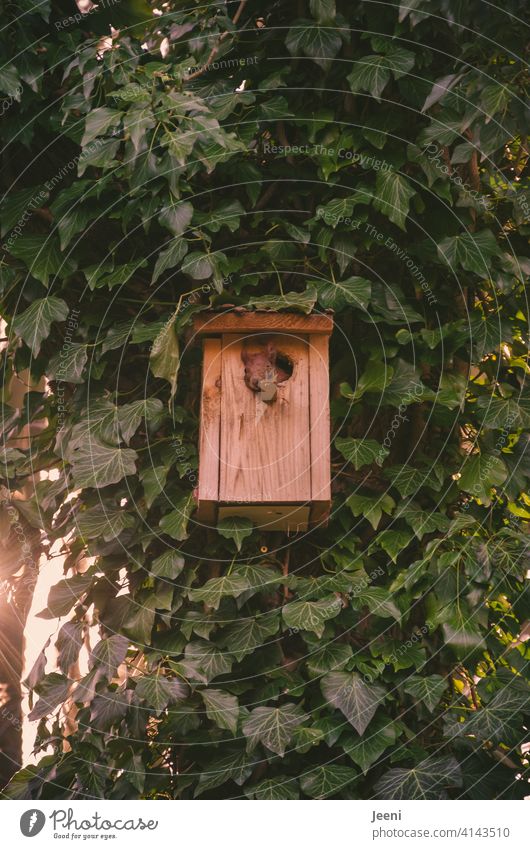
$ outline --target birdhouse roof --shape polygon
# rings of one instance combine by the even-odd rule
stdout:
[[[227,333],[272,332],[293,332],[307,334],[314,334],[331,335],[333,328],[333,316],[328,313],[313,313],[308,315],[291,312],[282,312],[267,310],[249,310],[240,307],[225,309],[219,312],[211,310],[201,312],[193,318],[194,333],[199,336],[216,335]]]

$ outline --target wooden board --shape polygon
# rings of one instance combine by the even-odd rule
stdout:
[[[200,424],[199,481],[197,492],[198,508],[197,519],[212,524],[216,522],[217,503],[219,499],[219,469],[221,394],[221,359],[222,347],[220,339],[206,338],[203,343],[203,367]]]
[[[219,519],[235,516],[251,519],[257,529],[263,532],[286,531],[293,533],[307,531],[309,522],[310,508],[306,505],[219,505]]]
[[[260,400],[259,394],[248,388],[244,381],[244,364],[242,358],[244,339],[243,335],[225,334],[222,338],[221,451],[219,501],[234,503],[308,503],[311,498],[309,411],[309,354],[307,340],[280,334],[269,337],[278,351],[287,355],[293,363],[293,372],[290,378],[278,386],[278,396],[275,402],[268,404]],[[260,340],[245,340],[245,346],[251,351],[253,345],[259,350]]]
[[[275,332],[281,331],[308,334],[319,334],[330,335],[333,329],[333,320],[331,316],[323,314],[305,315],[290,313],[268,312],[254,312],[250,311],[237,313],[228,311],[219,313],[211,312],[202,312],[194,318],[193,323],[195,335],[220,335],[230,333]]]
[[[329,401],[329,366],[328,337],[311,334],[309,338],[310,410],[311,474],[311,499],[312,503],[311,524],[326,522],[331,501],[330,464],[330,424]]]

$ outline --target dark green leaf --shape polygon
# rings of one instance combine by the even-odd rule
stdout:
[[[321,688],[325,699],[334,707],[340,710],[361,736],[363,734],[373,717],[378,707],[384,699],[384,691],[380,686],[365,683],[358,674],[338,671],[329,673],[322,679]]]
[[[243,733],[248,739],[251,751],[259,742],[268,749],[281,757],[285,755],[286,748],[292,739],[294,728],[301,724],[304,718],[303,710],[297,705],[289,703],[276,708],[270,707],[258,707],[253,709],[242,725]]]

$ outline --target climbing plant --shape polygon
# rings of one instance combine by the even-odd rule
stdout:
[[[52,635],[26,680],[36,736],[36,762],[19,769],[3,793],[10,798],[521,798],[528,794],[524,741],[529,711],[529,499],[528,281],[528,19],[524,2],[286,0],[235,2],[106,3],[82,16],[72,2],[4,4],[0,78],[3,118],[1,313],[8,329],[2,354],[5,504],[13,503],[30,527],[41,532],[44,547],[63,545],[65,578],[51,588],[44,611]],[[296,536],[263,533],[243,519],[207,529],[194,521],[201,353],[193,338],[192,319],[199,310],[228,307],[334,313],[331,366],[333,504],[329,524]],[[32,388],[19,408],[9,403],[12,376],[30,374]],[[27,451],[15,446],[22,425],[45,422]],[[26,480],[40,473],[33,497],[18,499]]]

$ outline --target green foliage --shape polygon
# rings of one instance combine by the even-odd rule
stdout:
[[[66,538],[65,578],[51,589],[44,617],[61,617],[56,670],[49,651],[40,656],[29,678],[32,720],[38,721],[40,762],[17,773],[5,794],[13,798],[513,798],[526,797],[528,772],[521,746],[528,721],[528,620],[529,420],[528,372],[529,174],[524,101],[528,83],[523,0],[496,6],[450,0],[396,4],[314,0],[301,5],[282,0],[266,8],[251,0],[233,25],[234,4],[202,5],[173,0],[160,17],[127,2],[90,15],[90,24],[56,28],[72,8],[58,1],[27,11],[22,24],[9,6],[1,41],[7,63],[0,74],[6,166],[3,172],[1,305],[8,341],[2,353],[2,422],[6,439],[27,422],[43,422],[30,450],[7,447],[3,460],[11,488],[20,490],[40,470],[58,469],[20,509],[51,542]],[[331,350],[333,507],[330,525],[293,539],[264,534],[248,520],[229,517],[210,529],[194,522],[201,350],[190,342],[190,320],[198,310],[226,305],[295,311],[335,310]],[[89,615],[100,630],[86,676],[76,683],[73,669]],[[71,696],[79,709],[64,752],[60,707]],[[12,376],[34,382],[21,410],[11,398]],[[111,21],[120,34],[97,46]],[[88,572],[77,574],[81,558],[92,558]]]

